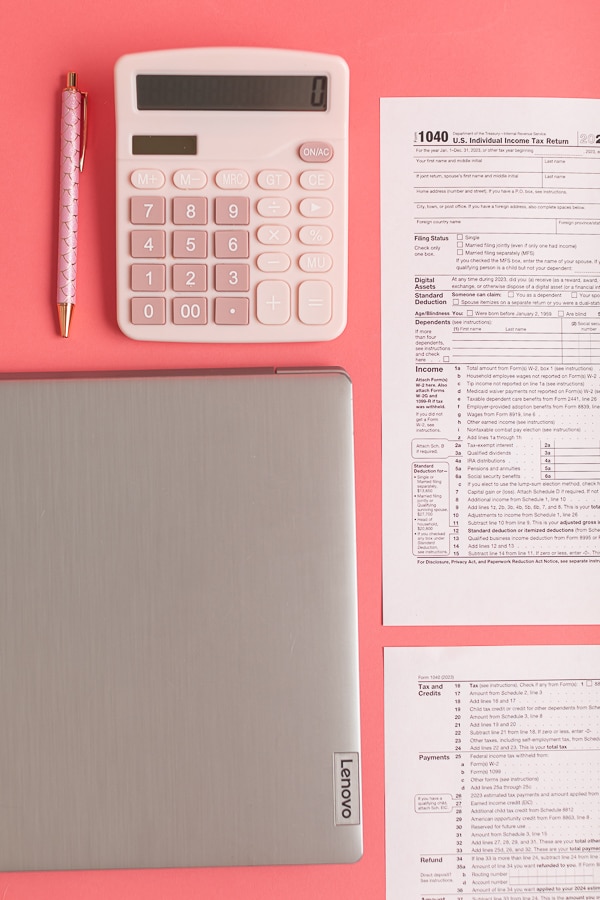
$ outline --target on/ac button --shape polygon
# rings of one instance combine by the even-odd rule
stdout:
[[[298,150],[300,158],[307,163],[325,163],[330,161],[335,153],[333,147],[330,143],[323,141],[309,141],[303,143]]]

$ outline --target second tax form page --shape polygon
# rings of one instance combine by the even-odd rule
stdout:
[[[447,900],[451,897],[506,900],[527,900],[534,897],[598,900],[600,896],[600,844],[598,826],[600,787],[600,685],[597,647],[591,646],[385,648],[386,708],[386,796],[388,900]]]
[[[384,613],[385,624],[580,623],[595,621],[600,555],[600,139],[600,102],[591,100],[426,98],[390,99],[381,102]]]

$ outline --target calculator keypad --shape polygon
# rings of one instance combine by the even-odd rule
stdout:
[[[345,310],[335,333],[324,335],[319,333],[345,304],[345,209],[340,216],[335,203],[336,168],[328,166],[334,154],[327,142],[307,141],[296,147],[297,168],[291,171],[279,166],[258,168],[167,168],[137,169],[128,172],[128,266],[129,272],[127,300],[131,325],[149,327],[148,339],[204,341],[273,341],[330,339],[345,325]]]

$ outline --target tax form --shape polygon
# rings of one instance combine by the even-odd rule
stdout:
[[[535,897],[600,900],[600,656],[595,646],[385,648],[386,804],[387,900],[447,900],[461,896],[470,900],[528,900]]]
[[[382,99],[381,105],[384,624],[577,623],[597,621],[600,553],[600,101],[509,98]]]

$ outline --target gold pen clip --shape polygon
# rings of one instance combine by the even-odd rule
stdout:
[[[84,159],[87,145],[88,125],[88,92],[80,92],[82,97],[82,110],[83,128],[81,142],[80,162],[79,165],[80,171],[83,171]]]
[[[76,72],[69,71],[67,75],[67,79],[66,90],[74,91],[80,94],[82,101],[82,130],[80,150],[79,170],[83,171],[84,160],[87,143],[88,116],[87,112],[88,98],[88,93],[79,90],[78,85],[78,77]]]

